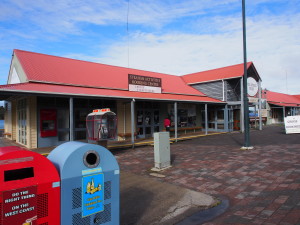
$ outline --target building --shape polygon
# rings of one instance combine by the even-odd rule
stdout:
[[[266,123],[271,124],[284,123],[284,117],[289,116],[291,116],[300,115],[300,100],[299,95],[290,95],[271,91],[267,90],[263,90],[263,95],[267,102],[266,107],[268,118]]]
[[[223,126],[223,124],[219,124],[225,114],[228,114],[228,123],[224,123],[228,126],[228,131],[237,130],[243,130],[244,123],[243,118],[243,86],[244,64],[235,65],[201,72],[185,75],[183,77],[184,81],[189,85],[211,97],[228,103],[224,107],[216,105],[208,110],[209,124],[209,128],[213,130]],[[247,66],[248,88],[249,106],[259,109],[259,103],[261,102],[261,98],[259,94],[261,89],[261,79],[253,63],[248,61]],[[253,87],[249,89],[249,79],[252,83]],[[226,126],[225,130],[227,130]]]
[[[179,131],[198,130],[230,131],[241,128],[234,121],[242,120],[241,112],[242,106],[242,87],[241,82],[243,74],[243,68],[242,64],[214,71],[220,76],[202,76],[202,73],[177,76],[83,61],[31,52],[19,50],[14,50],[9,73],[7,85],[0,86],[0,92],[1,100],[6,100],[5,127],[5,133],[6,137],[29,148],[54,146],[70,140],[86,140],[86,116],[95,108],[109,108],[118,115],[118,139],[131,138],[132,143],[137,138],[143,138],[152,137],[153,133],[164,130],[163,123],[164,118],[170,117],[174,126],[172,130],[176,139]],[[254,67],[253,63],[248,63],[248,69],[250,76],[260,83],[260,78]],[[208,71],[204,74],[213,73]]]

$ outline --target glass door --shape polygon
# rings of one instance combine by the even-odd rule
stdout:
[[[144,138],[144,128],[143,123],[144,125],[144,112],[141,108],[140,110],[137,110],[137,123],[136,121],[137,127],[137,138]]]
[[[27,145],[27,103],[26,99],[23,99],[18,101],[18,137],[18,142],[24,145]]]
[[[229,131],[233,131],[234,127],[234,118],[233,113],[234,115],[233,110],[234,109],[230,108],[228,110],[228,118],[229,116],[228,121],[228,127]]]
[[[158,132],[159,131],[160,121],[159,110],[157,109],[153,109],[147,108],[145,109],[137,109],[137,118],[136,116],[137,122],[136,120],[137,126],[137,138],[148,138],[152,137],[154,132]]]
[[[69,110],[67,109],[58,109],[57,112],[57,117],[58,135],[58,140],[59,144],[69,141],[70,128],[69,115]]]
[[[145,138],[153,137],[152,136],[152,132],[153,134],[152,130],[153,122],[153,111],[150,109],[148,109],[144,111],[144,122]]]

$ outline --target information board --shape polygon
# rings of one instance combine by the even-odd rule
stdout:
[[[129,74],[128,75],[128,86],[129,91],[143,92],[160,93],[162,92],[162,83],[161,78],[159,78],[144,76]]]
[[[288,116],[284,118],[286,134],[299,133],[300,133],[300,116]]]
[[[3,225],[37,225],[37,186],[29,186],[31,187],[26,187],[18,189],[11,190],[3,192],[3,214],[2,212]]]
[[[104,210],[104,177],[103,173],[99,173],[95,174],[90,174],[82,177],[82,217],[84,217],[100,212]]]

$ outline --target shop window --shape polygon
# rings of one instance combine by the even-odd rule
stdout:
[[[67,98],[56,98],[55,101],[55,105],[58,107],[68,107],[69,105],[69,99]]]
[[[86,131],[75,131],[75,140],[85,140],[86,138]]]
[[[77,109],[79,110],[75,110],[75,128],[86,128],[86,118],[89,112],[87,111],[89,110],[81,110]]]
[[[62,132],[58,132],[58,141],[62,142],[69,141],[69,131],[60,131]]]
[[[143,135],[144,134],[143,129],[143,127],[139,127],[138,129],[137,127],[137,135]]]
[[[151,118],[151,112],[149,111],[145,111],[144,120],[144,125],[147,126],[151,125],[151,121],[152,123]]]
[[[58,109],[57,116],[58,129],[62,129],[69,128],[69,110],[65,109]]]
[[[89,99],[88,101],[88,99],[84,99],[78,98],[79,99],[74,99],[74,108],[88,108]]]
[[[218,110],[217,113],[217,120],[220,121],[224,121],[224,110]]]
[[[138,110],[137,113],[137,125],[143,125],[143,111],[142,110]]]
[[[196,126],[196,106],[191,104],[181,104],[183,105],[179,105],[177,111],[177,117],[178,127],[192,127]],[[174,115],[174,110],[173,105],[170,104],[168,107],[168,114],[171,120],[171,124],[172,126],[176,125],[174,123],[175,120]]]
[[[178,123],[179,127],[187,127],[188,122],[187,111],[188,110],[180,109],[178,111]]]
[[[154,123],[155,125],[159,125],[159,112],[160,111],[156,110],[154,112]]]
[[[54,107],[56,105],[55,102],[55,98],[51,97],[38,97],[37,100],[37,104],[40,106]]]

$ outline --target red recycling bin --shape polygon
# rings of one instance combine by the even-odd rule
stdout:
[[[45,157],[37,153],[20,148],[16,146],[9,146],[7,147],[0,147],[0,209],[1,213],[0,222],[1,225],[60,225],[60,180],[58,172],[53,164]]]

